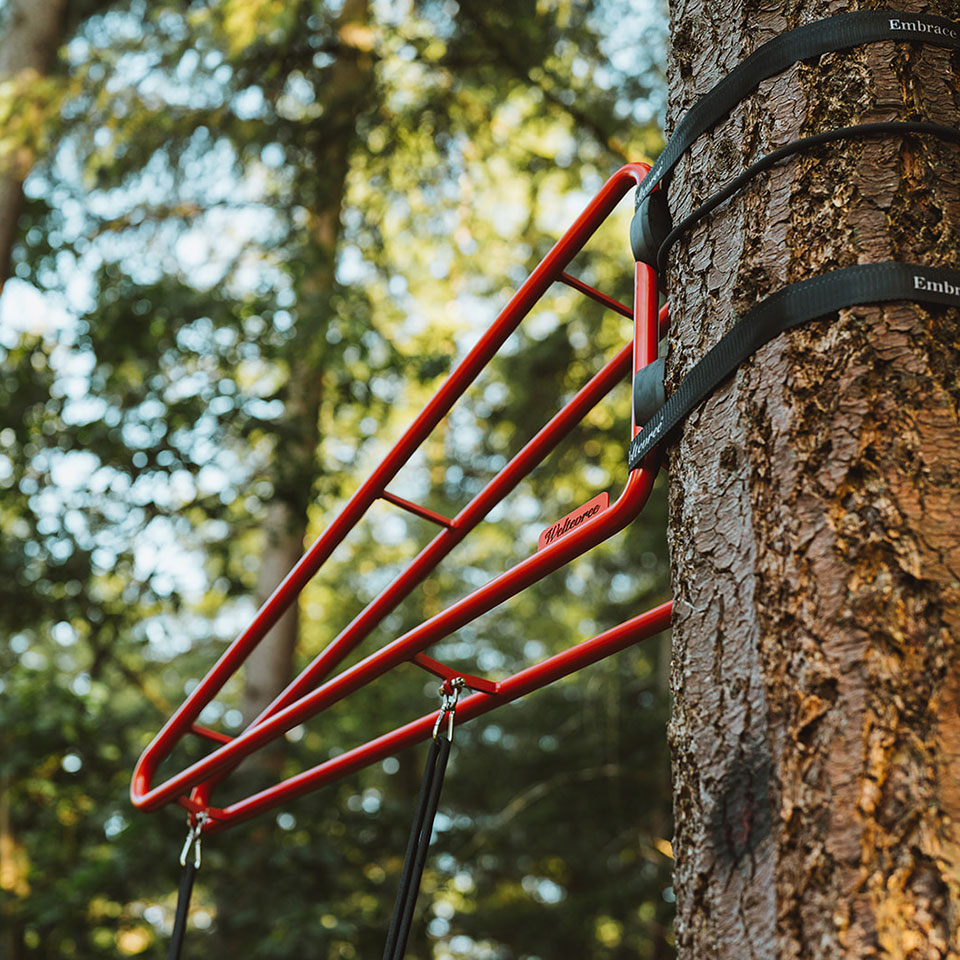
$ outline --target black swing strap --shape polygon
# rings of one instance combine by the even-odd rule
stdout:
[[[452,693],[441,687],[443,701],[426,762],[413,824],[408,842],[398,891],[384,949],[383,960],[403,960],[431,837],[452,740],[453,720],[457,701],[465,682],[461,678],[450,681]],[[441,729],[443,718],[448,717],[447,736],[443,736]]]
[[[655,411],[630,444],[628,462],[631,470],[635,469],[649,452],[670,437],[690,412],[712,393],[735,369],[761,347],[779,334],[803,323],[855,305],[901,300],[960,307],[960,271],[898,262],[888,262],[848,267],[793,284],[764,299],[740,319],[734,326],[690,371],[663,405]]]
[[[195,820],[188,817],[188,833],[179,859],[183,868],[180,881],[174,924],[169,947],[168,960],[179,960],[181,953],[194,881],[201,861],[201,832],[208,815],[201,813]],[[193,857],[188,856],[193,847]]]

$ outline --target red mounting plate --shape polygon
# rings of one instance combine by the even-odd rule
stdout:
[[[587,520],[606,509],[609,505],[609,496],[607,492],[602,492],[541,532],[538,541],[538,550],[542,549],[567,534]]]

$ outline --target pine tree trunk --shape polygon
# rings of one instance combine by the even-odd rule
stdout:
[[[356,118],[372,87],[372,60],[356,42],[357,35],[362,37],[368,18],[368,0],[346,0],[339,21],[340,39],[346,50],[335,65],[325,93],[338,114],[329,118],[329,130],[316,159],[316,169],[324,181],[325,206],[311,212],[308,222],[313,268],[307,280],[301,284],[299,311],[305,323],[291,356],[285,420],[287,440],[279,445],[276,456],[274,484],[277,496],[268,510],[257,585],[257,605],[262,605],[303,554],[310,494],[317,467],[316,452],[320,437],[318,424],[322,393],[322,331],[329,318],[329,294],[334,285],[341,209],[353,145]],[[298,609],[294,603],[246,660],[242,711],[248,723],[264,710],[290,681],[298,631]]]
[[[670,544],[676,602],[671,737],[674,767],[677,934],[680,960],[764,958],[960,958],[960,402],[958,313],[900,302],[847,310],[779,337],[762,349],[689,419],[669,454],[671,485]],[[925,136],[838,142],[789,161],[758,177],[674,249],[668,278],[674,321],[668,361],[668,391],[749,306],[787,284],[844,266],[892,260],[960,267],[960,148]],[[798,65],[765,83],[684,157],[670,190],[674,222],[758,156],[805,134],[871,120],[914,119],[957,125],[960,106],[956,55],[941,47],[884,41]],[[792,27],[858,6],[817,0],[759,5],[738,0],[673,0],[669,68],[671,123],[761,43]],[[958,17],[958,3],[901,1],[898,8]]]
[[[324,373],[324,332],[333,315],[330,302],[334,284],[341,211],[355,138],[356,123],[373,92],[373,61],[365,44],[369,0],[346,0],[338,24],[342,48],[324,91],[328,106],[322,138],[316,140],[315,171],[323,186],[317,192],[324,200],[309,211],[303,264],[305,278],[298,287],[298,326],[296,340],[290,352],[285,412],[273,466],[274,497],[265,520],[257,588],[257,601],[262,604],[303,554],[312,489],[318,468],[317,456]],[[271,878],[278,855],[272,822],[262,819],[230,848],[232,872],[220,880],[215,895],[217,903],[217,931],[207,956],[227,958],[249,956],[252,944],[269,942],[271,918],[264,916],[257,884],[235,885],[236,875]],[[295,602],[245,661],[242,711],[248,723],[263,711],[291,680],[298,633],[298,608]],[[247,774],[261,786],[278,780],[283,773],[284,755],[280,745],[259,752],[246,763]],[[307,886],[302,893],[305,901],[325,894]],[[324,932],[317,924],[311,935]]]
[[[44,72],[61,38],[65,0],[8,0],[0,18],[0,84],[26,71]],[[22,200],[22,182],[29,169],[24,157],[0,154],[0,295],[9,275],[11,252],[17,232],[17,222]],[[16,898],[26,895],[16,862],[17,846],[11,823],[10,780],[5,776],[0,778],[0,888]],[[17,960],[25,954],[22,923],[4,917],[0,930],[0,957]]]
[[[44,73],[61,38],[65,0],[8,0],[5,10],[0,15],[0,27],[2,34],[0,41],[0,82],[28,70]],[[17,221],[22,200],[22,182],[28,170],[24,168],[23,158],[0,156],[0,293],[9,275],[10,257],[17,230]]]

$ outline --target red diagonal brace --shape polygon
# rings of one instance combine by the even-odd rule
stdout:
[[[453,529],[455,525],[453,521],[436,512],[398,496],[385,490],[380,494],[381,498],[401,508],[422,518],[449,529]]]
[[[630,308],[577,278],[564,271],[560,274],[559,278],[562,282],[586,296],[632,320],[633,312]]]
[[[457,678],[462,679],[467,687],[484,693],[493,694],[498,693],[498,683],[456,670],[420,652],[412,658],[413,662],[434,675],[446,681],[450,681]]]

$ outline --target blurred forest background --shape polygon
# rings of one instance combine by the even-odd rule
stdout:
[[[185,828],[180,808],[142,815],[127,800],[132,765],[157,729],[250,618],[278,559],[311,542],[603,181],[624,161],[653,158],[660,146],[666,12],[653,0],[63,0],[46,64],[0,76],[0,177],[24,196],[13,218],[0,310],[0,955],[4,958],[166,957]],[[669,777],[666,741],[668,640],[662,636],[458,729],[409,953],[418,958],[672,957]],[[213,958],[371,958],[381,953],[424,758],[420,748],[205,842],[184,956]],[[629,321],[558,287],[510,340],[497,361],[390,488],[451,517],[631,334]],[[430,651],[465,670],[501,677],[617,623],[667,597],[663,476],[650,506],[630,529]],[[626,382],[391,616],[360,653],[395,636],[535,550],[538,531],[604,489],[615,497],[624,483],[630,393]],[[295,663],[310,660],[434,533],[434,528],[381,502],[300,598]],[[270,766],[288,775],[437,706],[436,683],[415,669],[292,733]],[[629,197],[570,271],[630,303]],[[204,711],[203,722],[236,733],[248,708],[240,678]],[[0,49],[9,40],[13,0],[0,5]]]

